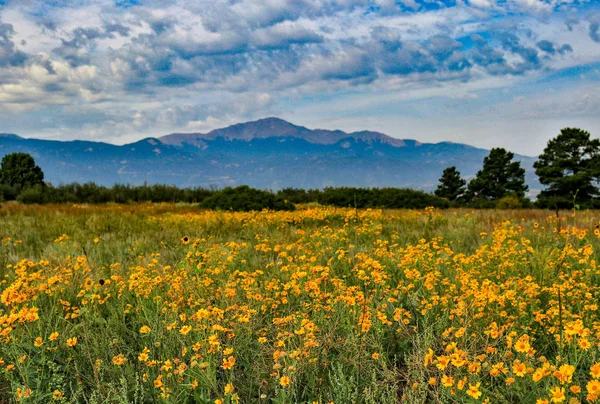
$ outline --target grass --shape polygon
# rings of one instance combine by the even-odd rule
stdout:
[[[0,268],[3,279],[0,289],[0,402],[181,403],[256,403],[533,402],[595,402],[600,396],[599,322],[598,218],[595,212],[567,212],[559,219],[548,211],[394,210],[360,210],[306,206],[294,212],[261,212],[239,213],[202,211],[188,205],[154,204],[89,206],[4,204],[0,209]]]

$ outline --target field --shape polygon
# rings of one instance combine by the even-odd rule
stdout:
[[[600,233],[595,212],[562,212],[560,219],[549,211],[393,210],[360,210],[305,206],[294,212],[237,213],[202,211],[187,205],[61,205],[31,206],[4,204],[0,209],[0,366],[0,402],[181,403],[423,403],[427,402],[568,403],[600,401],[600,317],[598,309],[600,272],[597,266]]]

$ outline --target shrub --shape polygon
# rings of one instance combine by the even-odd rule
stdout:
[[[521,200],[515,195],[508,195],[498,200],[496,207],[499,209],[519,209],[523,207],[523,204]]]
[[[33,186],[35,187],[26,188],[21,192],[17,198],[18,201],[25,204],[41,204],[45,202],[45,195],[44,188],[39,185]]]
[[[270,192],[251,188],[247,186],[240,186],[235,188],[229,187],[215,193],[203,201],[200,206],[204,208],[219,210],[244,211],[259,211],[264,209],[275,210],[282,210],[291,211],[295,209],[294,205],[277,196]]]
[[[4,184],[0,184],[0,198],[4,201],[16,200],[18,194],[18,190],[14,187]]]

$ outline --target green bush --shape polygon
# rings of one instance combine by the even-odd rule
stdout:
[[[228,187],[216,192],[201,203],[200,206],[204,208],[219,210],[244,211],[259,211],[264,209],[292,211],[296,207],[291,203],[286,201],[282,198],[277,196],[270,192],[251,188],[247,186],[240,186],[235,188]]]
[[[17,200],[22,203],[27,204],[41,204],[45,202],[45,196],[44,187],[39,185],[33,186],[35,187],[26,188],[18,195]]]
[[[18,190],[14,187],[12,187],[6,184],[0,184],[0,197],[3,201],[7,201],[14,200],[17,198],[18,194]]]
[[[496,207],[499,209],[519,209],[523,207],[523,204],[521,200],[515,195],[508,195],[498,200]]]
[[[320,193],[318,202],[325,205],[332,205],[342,207],[371,208],[380,208],[399,209],[403,208],[412,209],[421,209],[430,206],[441,208],[448,208],[450,204],[448,200],[420,191],[410,189],[392,188],[371,189],[363,188],[340,187],[338,188],[326,188]]]

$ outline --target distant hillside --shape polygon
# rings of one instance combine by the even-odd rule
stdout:
[[[447,166],[456,165],[467,180],[479,170],[488,151],[463,144],[444,142],[431,144],[393,138],[381,133],[367,131],[348,133],[342,131],[312,130],[274,117],[251,122],[238,124],[206,133],[173,134],[158,138],[149,138],[121,146],[89,141],[57,141],[23,138],[10,134],[0,134],[0,156],[14,152],[26,152],[33,155],[46,174],[46,178],[54,184],[91,181],[104,185],[119,183],[141,184],[145,182],[171,184],[182,187],[197,186],[221,186],[246,184],[257,188],[278,189],[287,187],[320,188],[328,186],[393,187],[406,187],[428,190],[433,190],[442,171]],[[517,156],[527,171],[527,181],[534,193],[540,186],[532,170],[533,157]]]

